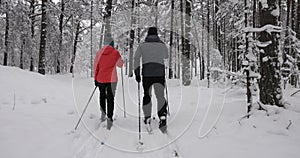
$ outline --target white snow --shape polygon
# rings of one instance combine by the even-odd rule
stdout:
[[[271,43],[272,45],[272,41],[262,42],[258,41],[257,44],[258,47],[264,48],[270,45]]]
[[[99,119],[98,90],[93,97],[78,129],[74,132],[74,127],[94,87],[93,78],[86,78],[86,74],[82,75],[76,74],[73,80],[70,75],[48,75],[44,76],[16,68],[0,66],[0,157],[7,158],[49,158],[60,158],[121,157],[147,157],[151,158],[166,157],[171,157],[172,152],[168,146],[178,146],[181,157],[189,158],[196,157],[217,158],[221,157],[228,158],[240,157],[247,158],[259,157],[270,158],[280,158],[284,157],[295,158],[300,157],[300,110],[299,106],[300,98],[300,93],[290,97],[288,96],[297,89],[288,88],[284,91],[285,97],[290,103],[288,110],[272,106],[265,105],[264,107],[267,111],[253,110],[249,119],[242,117],[246,114],[245,89],[217,84],[212,86],[213,88],[206,88],[206,81],[193,80],[190,87],[182,87],[179,80],[167,80],[171,114],[168,120],[168,128],[174,139],[168,143],[157,129],[157,122],[153,120],[154,130],[154,135],[149,135],[144,131],[146,127],[142,126],[142,140],[144,144],[142,153],[136,150],[136,144],[138,140],[138,117],[137,85],[133,78],[124,78],[127,117],[123,118],[123,103],[121,82],[118,83],[115,105],[115,121],[111,132],[107,132],[104,127],[105,123],[98,125]],[[153,94],[153,111],[156,111],[156,100]],[[99,143],[106,138],[105,145]]]
[[[262,60],[264,61],[262,62],[267,62],[269,59],[269,57],[267,56],[265,58],[264,56]]]
[[[273,16],[278,17],[280,14],[280,9],[278,8],[281,8],[277,5],[276,4],[276,9],[274,9],[271,13]]]
[[[248,27],[243,30],[246,32],[261,32],[265,31],[270,34],[274,32],[279,33],[283,30],[282,29],[281,27],[269,24],[265,25],[263,27],[257,28]]]
[[[267,0],[260,0],[261,4],[263,8],[268,8],[268,5]]]

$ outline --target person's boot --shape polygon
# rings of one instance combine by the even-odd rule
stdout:
[[[100,121],[103,122],[106,120],[106,115],[103,111],[101,114]]]
[[[167,131],[167,123],[166,116],[161,116],[160,119],[159,125],[159,129],[160,129],[162,133],[166,133]]]
[[[107,130],[110,130],[113,125],[113,120],[111,118],[107,118]]]
[[[149,116],[144,118],[144,123],[146,124],[150,124],[151,122],[151,118]]]
[[[144,120],[145,126],[146,124],[146,129],[149,134],[152,134],[151,119],[151,117],[145,117]]]

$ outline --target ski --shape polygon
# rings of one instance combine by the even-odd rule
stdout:
[[[107,129],[102,132],[104,132],[104,136],[101,138],[100,143],[102,145],[106,145],[106,143],[108,139],[110,134],[110,130],[107,130]]]
[[[153,130],[151,124],[149,123],[150,124],[146,124],[146,129],[148,133],[149,134],[151,134],[149,135],[153,134]]]
[[[110,128],[107,127],[107,125],[105,126],[103,126],[104,131],[103,132],[104,134],[100,141],[101,146],[102,145],[106,145],[106,143],[110,135],[111,131],[113,128],[112,127],[114,126],[110,126]]]
[[[180,154],[179,148],[177,144],[176,145],[176,141],[172,141],[174,140],[170,133],[167,129],[159,129],[161,133],[164,138],[165,144],[167,144],[167,148],[171,151],[168,151],[172,153],[172,157],[175,158],[181,158],[182,156],[182,154]],[[146,128],[149,135],[153,135],[154,131],[153,133],[153,126],[155,126],[154,123],[160,123],[155,119],[151,119],[153,120],[155,120],[150,123],[151,124],[146,124]]]
[[[172,152],[172,156],[175,158],[180,158],[181,156],[180,152],[179,154],[179,149],[177,143],[176,145],[176,141],[172,142],[173,140],[173,138],[169,133],[167,129],[166,131],[162,132],[163,136],[165,136],[166,143],[169,143],[168,147],[169,147]]]
[[[102,123],[106,120],[103,121],[101,120],[96,124],[95,129],[96,130],[97,130],[101,127]]]

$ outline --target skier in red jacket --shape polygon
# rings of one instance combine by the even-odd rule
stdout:
[[[116,70],[116,66],[121,67],[123,66],[123,62],[121,58],[120,54],[118,50],[114,49],[114,43],[113,39],[109,39],[110,42],[103,43],[107,44],[99,50],[96,54],[94,61],[94,74],[95,86],[99,87],[100,95],[100,105],[101,117],[101,121],[105,121],[107,115],[107,129],[110,130],[113,124],[113,118],[112,120],[114,109],[114,98],[118,79]]]

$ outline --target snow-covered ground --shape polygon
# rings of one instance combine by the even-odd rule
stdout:
[[[137,151],[136,146],[138,139],[138,96],[137,83],[131,78],[124,77],[124,85],[127,117],[123,118],[123,106],[122,83],[118,83],[116,97],[114,126],[110,132],[105,131],[105,123],[99,124],[100,115],[98,101],[98,89],[93,97],[78,129],[74,131],[75,126],[84,107],[94,88],[93,80],[83,75],[76,74],[74,79],[69,75],[41,75],[16,68],[0,66],[0,158],[7,158],[67,158],[72,157],[77,158],[120,157],[156,157],[172,157],[172,149],[177,148],[180,157],[189,158],[194,157],[217,158],[222,157],[231,158],[236,157],[251,158],[255,157],[272,158],[296,158],[300,157],[300,92],[292,97],[288,95],[297,90],[290,88],[284,91],[286,100],[291,104],[289,110],[267,106],[268,111],[254,111],[250,118],[241,118],[246,114],[245,90],[237,87],[229,89],[220,85],[216,85],[209,89],[205,87],[205,83],[194,80],[190,87],[182,87],[179,80],[167,80],[171,115],[168,119],[168,129],[173,139],[167,139],[155,127],[154,134],[149,135],[143,125],[141,138],[144,144],[143,151]],[[153,111],[156,111],[156,100],[153,96]],[[100,144],[105,138],[105,144]],[[152,123],[157,126],[156,120]]]

